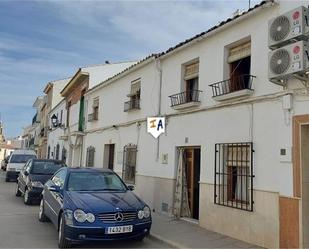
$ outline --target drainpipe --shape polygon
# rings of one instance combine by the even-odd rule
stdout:
[[[158,111],[157,116],[161,116],[161,107],[162,89],[162,72],[161,61],[159,57],[157,57],[156,59],[155,57],[155,62],[156,70],[158,71],[159,81],[159,92],[158,107]],[[157,139],[156,154],[156,161],[159,161],[159,157],[160,143],[160,135]]]

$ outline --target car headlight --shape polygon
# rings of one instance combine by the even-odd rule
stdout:
[[[73,215],[74,215],[75,220],[82,223],[86,221],[86,215],[84,211],[80,209],[77,209],[75,210]]]
[[[95,217],[94,214],[90,213],[87,213],[86,216],[86,220],[91,223],[93,223],[95,221]]]
[[[93,223],[95,221],[95,217],[94,214],[90,213],[86,213],[82,210],[80,209],[76,209],[78,210],[75,210],[73,215],[74,215],[75,220],[82,223],[86,221],[91,222],[89,223]]]
[[[32,187],[36,187],[41,188],[43,187],[43,184],[39,181],[35,181],[31,182]]]
[[[139,219],[143,219],[144,217],[144,211],[143,210],[139,210],[138,213],[138,217]]]
[[[150,208],[147,206],[145,206],[143,210],[144,214],[144,218],[149,218],[151,213]]]

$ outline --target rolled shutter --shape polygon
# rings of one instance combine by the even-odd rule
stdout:
[[[246,42],[248,43],[245,43],[233,48],[231,48],[229,52],[228,63],[233,63],[231,62],[237,61],[243,58],[247,57],[251,55],[251,42]]]
[[[93,100],[93,107],[98,107],[99,105],[99,98],[97,98]]]
[[[138,95],[139,91],[140,93],[141,86],[141,82],[140,80],[136,80],[132,82],[131,83],[131,90],[129,96],[128,94],[129,98],[131,96]]]
[[[195,62],[191,64],[185,66],[185,72],[184,79],[186,80],[198,77],[199,71],[199,62]]]

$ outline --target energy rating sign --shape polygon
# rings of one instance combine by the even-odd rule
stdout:
[[[147,120],[147,130],[153,137],[158,138],[161,134],[165,132],[165,117],[148,117]]]

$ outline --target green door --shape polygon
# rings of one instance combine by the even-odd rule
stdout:
[[[79,124],[78,129],[79,131],[83,131],[84,127],[84,96],[82,96],[80,100],[80,105],[79,120]]]

